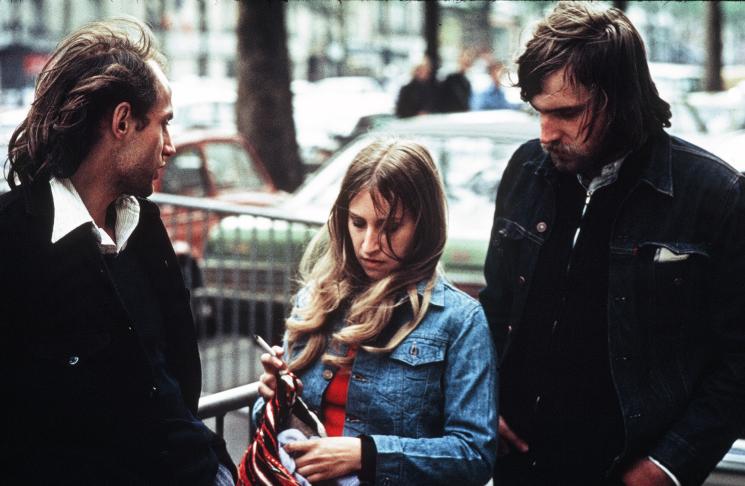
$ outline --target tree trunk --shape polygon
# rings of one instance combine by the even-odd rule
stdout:
[[[432,66],[432,80],[436,79],[437,71],[440,67],[439,44],[440,8],[438,1],[428,1],[424,2],[424,33],[426,45],[426,54]]]
[[[238,101],[236,107],[237,126],[240,132],[253,146],[279,188],[288,191],[294,190],[302,181],[303,171],[297,143],[293,119],[288,50],[285,22],[285,3],[277,1],[255,1],[242,0],[240,4],[237,32],[238,42],[237,72],[238,78]]]
[[[707,91],[719,91],[723,90],[723,82],[721,74],[722,68],[722,13],[720,1],[711,1],[706,3],[706,58],[704,88]]]
[[[208,25],[206,0],[197,0],[199,43],[197,61],[197,72],[198,76],[203,77],[208,75],[208,34],[209,36]]]

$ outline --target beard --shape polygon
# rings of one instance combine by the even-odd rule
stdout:
[[[591,145],[575,143],[563,144],[556,142],[546,144],[541,144],[542,149],[550,156],[557,170],[561,172],[576,173],[581,173],[590,169],[598,163],[597,152]]]

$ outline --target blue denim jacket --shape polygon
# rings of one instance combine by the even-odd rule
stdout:
[[[421,323],[404,341],[389,354],[373,354],[359,348],[352,368],[348,389],[344,436],[370,435],[377,447],[376,484],[484,484],[489,480],[495,462],[498,420],[497,401],[497,360],[483,311],[478,302],[453,287],[442,278],[438,278],[434,288],[429,309]],[[303,398],[311,409],[320,412],[324,392],[335,369],[322,363],[320,359],[299,375],[304,385]],[[401,314],[395,312],[393,325],[399,325],[412,316],[410,310]],[[296,344],[291,352],[296,356],[303,348],[303,344]],[[340,355],[347,355],[344,346],[330,352]],[[261,399],[254,408],[257,413],[263,406]],[[421,294],[426,283],[420,283],[419,288]]]
[[[608,335],[610,367],[624,421],[625,449],[617,461],[651,455],[685,484],[700,484],[745,427],[745,178],[713,155],[684,141],[662,133],[629,157],[639,157],[644,166],[641,176],[622,205],[613,223],[610,244],[608,311]],[[531,141],[519,148],[508,165],[500,185],[485,268],[487,285],[480,295],[502,360],[510,351],[511,336],[519,333],[534,268],[542,245],[552,228],[555,211],[554,187],[556,171],[537,141]]]

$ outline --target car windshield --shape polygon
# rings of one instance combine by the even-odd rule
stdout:
[[[206,196],[206,191],[202,174],[201,159],[197,149],[189,149],[171,158],[162,175],[162,192],[172,194],[179,194],[195,197]]]
[[[424,145],[429,150],[439,167],[444,183],[452,220],[460,208],[471,212],[492,207],[501,175],[512,153],[517,149],[521,142],[485,136],[457,136],[447,137],[420,135],[406,136]],[[342,178],[352,159],[361,149],[372,141],[375,137],[361,137],[350,144],[311,179],[296,195],[292,202],[292,206],[303,207],[319,218],[328,213],[338,193]]]
[[[261,177],[254,168],[248,152],[237,143],[231,142],[207,143],[204,148],[208,169],[218,190],[240,189],[245,190],[260,190],[264,187]]]

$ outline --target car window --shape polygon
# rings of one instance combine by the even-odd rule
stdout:
[[[204,146],[208,169],[218,190],[234,189],[249,190],[261,190],[264,185],[259,173],[253,168],[253,162],[248,153],[240,144],[232,142],[221,142],[219,143],[211,143]]]
[[[447,197],[450,204],[465,203],[476,203],[475,199],[483,199],[485,204],[491,204],[494,200],[498,183],[509,158],[520,144],[516,142],[508,142],[498,139],[487,137],[462,136],[442,138],[422,137],[420,141],[428,148],[435,160],[439,165]]]
[[[510,157],[522,142],[493,137],[477,136],[457,136],[407,135],[407,137],[419,142],[429,150],[441,172],[449,205],[491,208],[494,202],[498,183]],[[325,212],[331,207],[340,187],[341,180],[354,155],[371,141],[375,137],[361,137],[337,154],[332,162],[319,171],[297,194],[295,203],[304,207],[319,208]]]
[[[189,149],[170,158],[162,175],[162,180],[161,191],[165,193],[184,195],[196,197],[206,195],[206,191],[201,167],[202,163],[199,153],[196,149]]]

